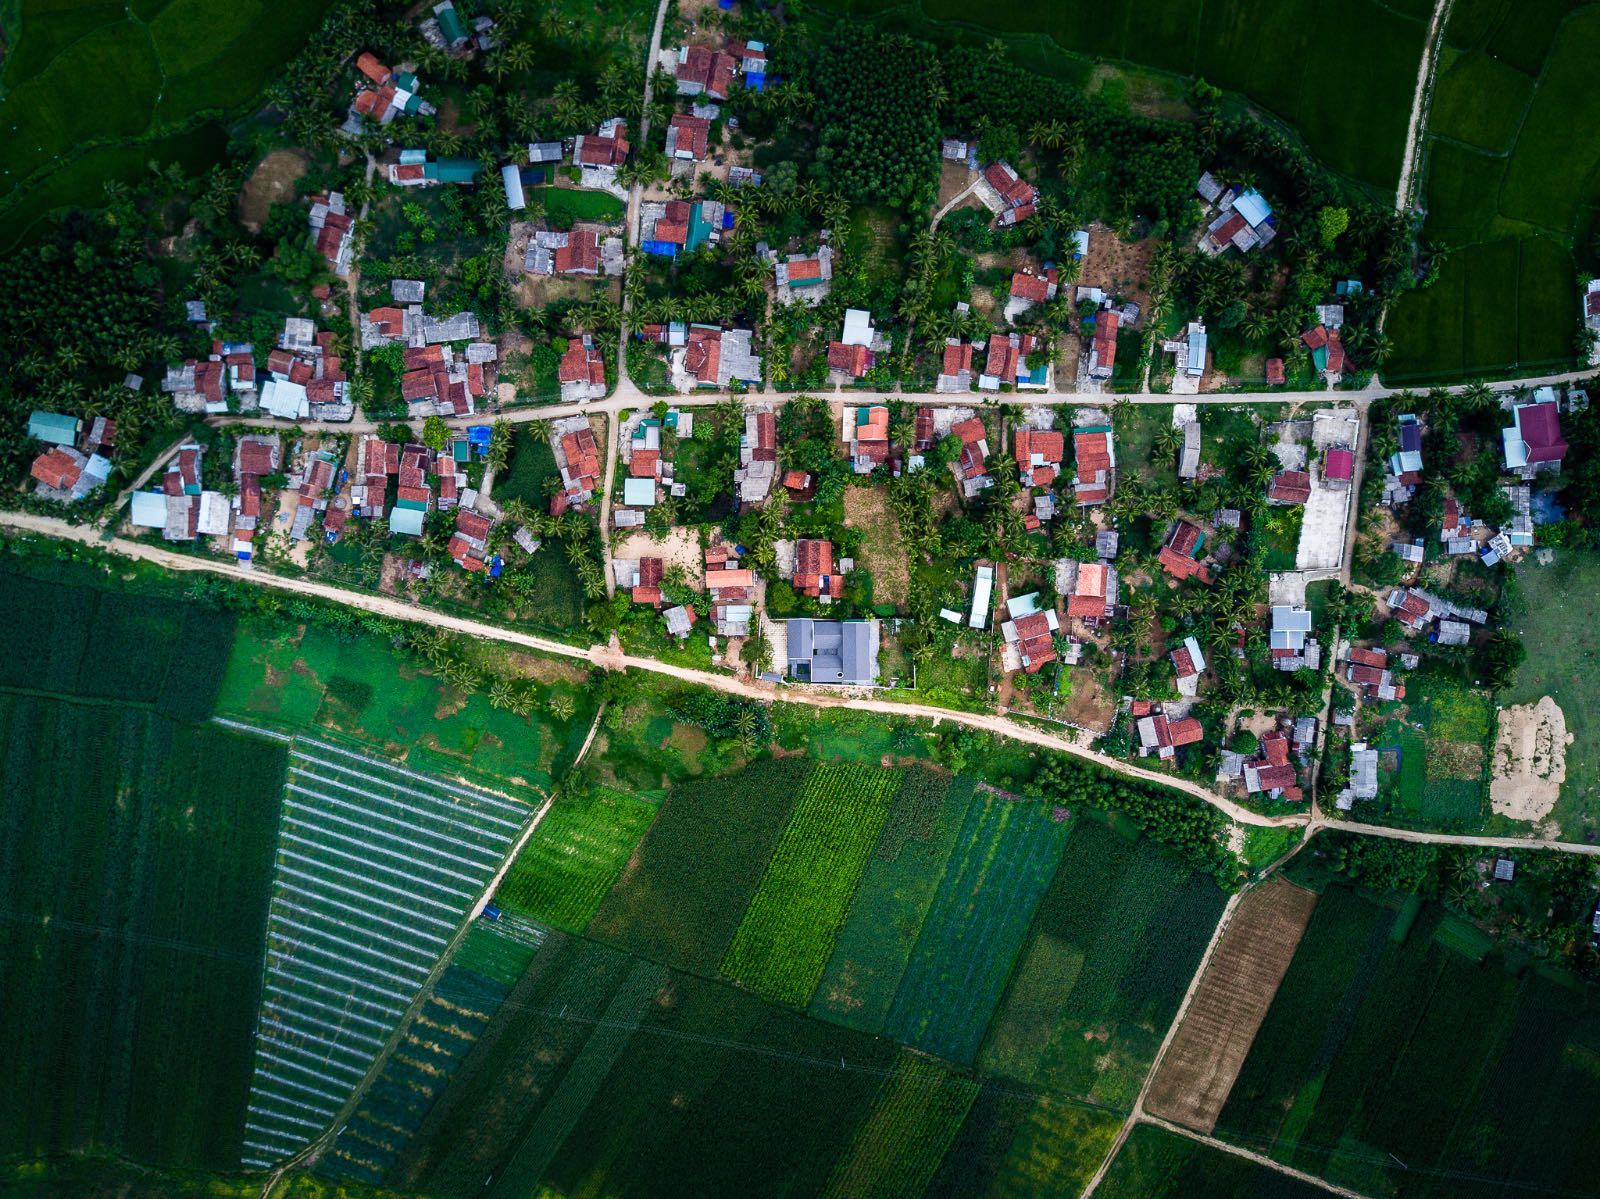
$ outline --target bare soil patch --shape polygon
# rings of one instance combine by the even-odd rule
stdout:
[[[704,559],[698,535],[694,530],[680,527],[673,529],[659,542],[646,533],[632,533],[613,546],[613,558],[627,560],[651,557],[662,559],[664,570],[676,565],[683,567],[690,586],[699,587],[703,581]]]
[[[1107,293],[1140,305],[1141,321],[1149,306],[1148,278],[1150,266],[1157,243],[1153,238],[1130,243],[1122,242],[1109,227],[1098,221],[1088,226],[1090,235],[1089,250],[1081,264],[1077,285],[1099,287]]]
[[[909,565],[906,553],[901,547],[900,528],[883,489],[871,486],[849,486],[844,493],[845,525],[863,533],[859,567],[869,570],[872,575],[874,600],[879,603],[893,603],[898,610],[907,603],[909,590]]]
[[[935,207],[936,211],[942,208],[971,185],[974,175],[964,164],[942,159],[938,195]],[[981,201],[974,195],[971,200],[981,207]]]
[[[1567,731],[1563,711],[1548,694],[1532,705],[1514,705],[1500,710],[1490,786],[1492,811],[1519,821],[1537,822],[1547,817],[1557,802],[1566,773],[1566,748],[1573,738]]]
[[[1107,691],[1089,670],[1077,669],[1072,674],[1072,692],[1062,717],[1072,724],[1102,734],[1109,732],[1117,711],[1117,698]]]
[[[294,198],[296,182],[307,173],[308,165],[305,155],[297,150],[280,149],[268,153],[256,167],[241,190],[239,205],[241,223],[253,232],[260,232],[274,203],[287,202]]]
[[[1208,964],[1175,1035],[1157,1069],[1145,1105],[1151,1113],[1210,1135],[1306,927],[1319,897],[1280,878],[1274,878],[1241,899]]]

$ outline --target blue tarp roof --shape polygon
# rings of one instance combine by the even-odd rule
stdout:
[[[469,426],[467,430],[468,439],[470,443],[487,445],[491,442],[492,431],[490,426]]]
[[[726,230],[730,230],[734,228],[735,223],[734,214],[725,210],[722,217],[722,229]]]
[[[745,84],[748,89],[753,91],[760,92],[764,90],[766,79],[765,73],[761,72],[747,72],[745,75]]]
[[[666,257],[675,257],[678,248],[674,243],[652,240],[646,240],[641,243],[641,247],[646,253]]]

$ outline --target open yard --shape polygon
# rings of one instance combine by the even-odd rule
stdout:
[[[1516,569],[1522,605],[1514,624],[1528,653],[1512,689],[1496,697],[1502,705],[1532,705],[1547,697],[1561,710],[1566,737],[1563,780],[1559,785],[1560,796],[1550,814],[1564,839],[1579,840],[1600,827],[1600,688],[1600,664],[1600,636],[1597,632],[1600,600],[1600,555],[1586,551],[1561,549],[1550,566],[1540,566],[1530,557]]]
[[[1215,1128],[1220,1135],[1367,1194],[1426,1196],[1500,1193],[1513,1177],[1517,1191],[1595,1195],[1600,1174],[1600,1148],[1580,1131],[1600,1119],[1600,1029],[1595,1001],[1576,981],[1542,967],[1512,966],[1476,940],[1470,946],[1447,930],[1458,923],[1435,905],[1424,905],[1415,920],[1341,884],[1327,887]]]

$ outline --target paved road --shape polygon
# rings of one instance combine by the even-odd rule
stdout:
[[[1030,407],[1083,406],[1107,407],[1122,400],[1134,404],[1171,404],[1175,402],[1226,406],[1292,403],[1347,403],[1362,409],[1375,400],[1413,391],[1376,385],[1359,390],[1280,391],[1223,393],[1181,396],[1158,392],[1099,394],[1061,391],[1019,392],[1000,397],[1006,402]],[[513,423],[549,419],[584,413],[607,413],[650,405],[663,397],[648,395],[626,378],[625,371],[614,393],[605,399],[581,403],[513,407],[500,412],[483,412],[471,417],[445,417],[447,423],[456,426],[482,424],[497,417]],[[810,393],[865,404],[907,401],[932,406],[950,405],[981,406],[997,398],[986,393],[936,394],[900,390],[876,391],[818,389]],[[1596,372],[1592,369],[1492,383],[1496,391],[1575,383],[1593,378]],[[337,423],[300,421],[300,429],[351,433],[374,432],[377,423],[362,417],[350,422]],[[698,389],[694,393],[670,398],[677,407],[712,406],[732,394]],[[772,403],[774,393],[747,393],[740,398],[750,402]],[[239,423],[238,416],[226,415],[207,418],[215,425]],[[1467,384],[1444,389],[1461,392]]]

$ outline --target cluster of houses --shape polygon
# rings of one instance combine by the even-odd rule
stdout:
[[[1162,702],[1147,700],[1131,700],[1128,712],[1138,737],[1138,752],[1141,757],[1153,757],[1169,761],[1176,758],[1178,749],[1201,742],[1204,737],[1204,729],[1199,720],[1191,716],[1169,717]]]
[[[1011,226],[1025,221],[1037,211],[1038,190],[1030,184],[1008,162],[998,161],[986,166],[974,186],[979,199],[994,216],[996,225],[1003,227]]]
[[[559,515],[569,510],[584,510],[602,485],[604,471],[600,460],[598,443],[586,417],[574,416],[555,421],[551,427],[550,440],[555,460],[561,477],[562,487],[551,499],[550,513]]]
[[[668,347],[669,379],[676,390],[686,393],[702,387],[726,389],[736,382],[754,388],[762,386],[763,368],[762,359],[754,350],[754,330],[737,328],[725,329],[715,324],[671,322],[644,325],[636,334],[639,340]]]
[[[1002,660],[1008,671],[1020,670],[1031,675],[1058,658],[1055,639],[1060,630],[1059,618],[1053,605],[1040,606],[1038,591],[1029,594],[1007,598],[1005,606],[1008,619],[1000,624],[1003,641]]]
[[[1197,245],[1201,252],[1212,255],[1220,254],[1233,247],[1244,253],[1271,242],[1277,231],[1271,207],[1255,188],[1226,187],[1209,171],[1205,171],[1196,184],[1196,192],[1207,207],[1208,223]]]
[[[247,434],[235,442],[232,470],[235,494],[231,496],[203,487],[204,446],[191,442],[180,446],[154,488],[132,493],[129,523],[136,529],[158,530],[167,542],[191,542],[202,536],[227,540],[229,550],[243,567],[253,562],[255,537],[260,525],[263,503],[261,478],[280,473],[281,442],[277,434]]]
[[[1248,759],[1234,751],[1222,751],[1218,777],[1226,781],[1241,780],[1248,795],[1264,794],[1274,799],[1295,802],[1305,799],[1296,762],[1304,766],[1315,748],[1317,725],[1315,717],[1283,718],[1280,726],[1260,737],[1256,756]]]
[[[641,249],[644,253],[673,259],[680,252],[692,253],[705,245],[717,245],[724,232],[733,228],[733,214],[719,201],[709,199],[693,200],[672,199],[664,201],[647,201],[640,206]]]
[[[664,417],[636,413],[622,429],[622,455],[628,470],[623,482],[623,502],[626,507],[615,509],[613,515],[617,528],[643,525],[644,510],[657,505],[663,489],[675,497],[685,495],[685,486],[674,481],[672,460],[668,452],[668,439],[693,437],[694,420],[692,412],[669,409]]]
[[[575,403],[604,397],[606,390],[605,358],[589,333],[583,333],[569,339],[567,346],[558,363],[557,375],[562,402]]]
[[[482,339],[480,323],[474,312],[462,311],[445,318],[432,317],[422,310],[425,282],[416,280],[392,280],[391,289],[392,304],[370,310],[361,319],[362,348],[370,350],[390,346],[403,346],[402,394],[411,417],[472,415],[478,400],[489,396],[496,384],[498,352],[495,342]],[[451,343],[466,343],[458,353]]]
[[[622,239],[608,231],[604,226],[576,225],[571,231],[537,230],[530,237],[524,260],[524,269],[529,273],[542,276],[579,277],[620,276],[623,270],[624,254]]]
[[[80,418],[55,412],[36,410],[30,413],[27,430],[29,438],[43,443],[47,448],[34,459],[30,469],[38,496],[61,503],[72,503],[93,493],[107,482],[113,467],[109,457],[116,443],[116,422],[103,416],[97,416],[86,422]]]
[[[770,494],[777,475],[777,422],[775,412],[768,408],[746,407],[744,420],[745,426],[740,445],[740,464],[734,475],[736,496],[740,504],[758,504],[764,502]]]
[[[432,46],[454,57],[466,57],[476,51],[487,52],[494,47],[493,30],[495,23],[491,17],[481,14],[474,16],[468,25],[451,0],[442,0],[429,8],[430,14],[420,22],[418,28],[424,39]]]
[[[396,186],[413,187],[437,186],[446,184],[469,185],[476,182],[482,168],[478,160],[462,158],[435,159],[425,149],[411,148],[400,150],[396,161],[387,166],[388,181]]]
[[[756,40],[730,39],[721,49],[702,45],[689,45],[663,52],[663,64],[674,74],[677,94],[695,99],[697,113],[715,119],[718,111],[716,105],[727,100],[730,89],[737,78],[747,89],[759,92],[765,88],[768,59],[764,43]]]
[[[878,355],[888,350],[888,343],[872,325],[870,315],[866,310],[850,308],[845,311],[841,338],[829,342],[826,354],[830,382],[839,385],[861,380],[876,366]]]
[[[356,59],[355,66],[360,77],[342,130],[351,134],[361,133],[365,120],[381,126],[389,125],[398,115],[433,116],[437,110],[420,96],[421,84],[413,72],[395,72],[371,53],[363,51]]]
[[[161,384],[178,411],[198,415],[234,412],[266,416],[292,421],[310,420],[344,422],[353,419],[355,404],[346,396],[347,376],[332,331],[318,331],[314,322],[308,318],[287,317],[275,348],[266,355],[265,370],[258,373],[254,344],[214,341],[207,359],[190,359],[169,368]]]
[[[1393,590],[1386,601],[1393,617],[1410,633],[1427,632],[1430,641],[1444,646],[1465,645],[1471,640],[1472,625],[1485,625],[1488,613],[1483,609],[1471,608],[1437,596],[1421,588],[1404,587]]]

